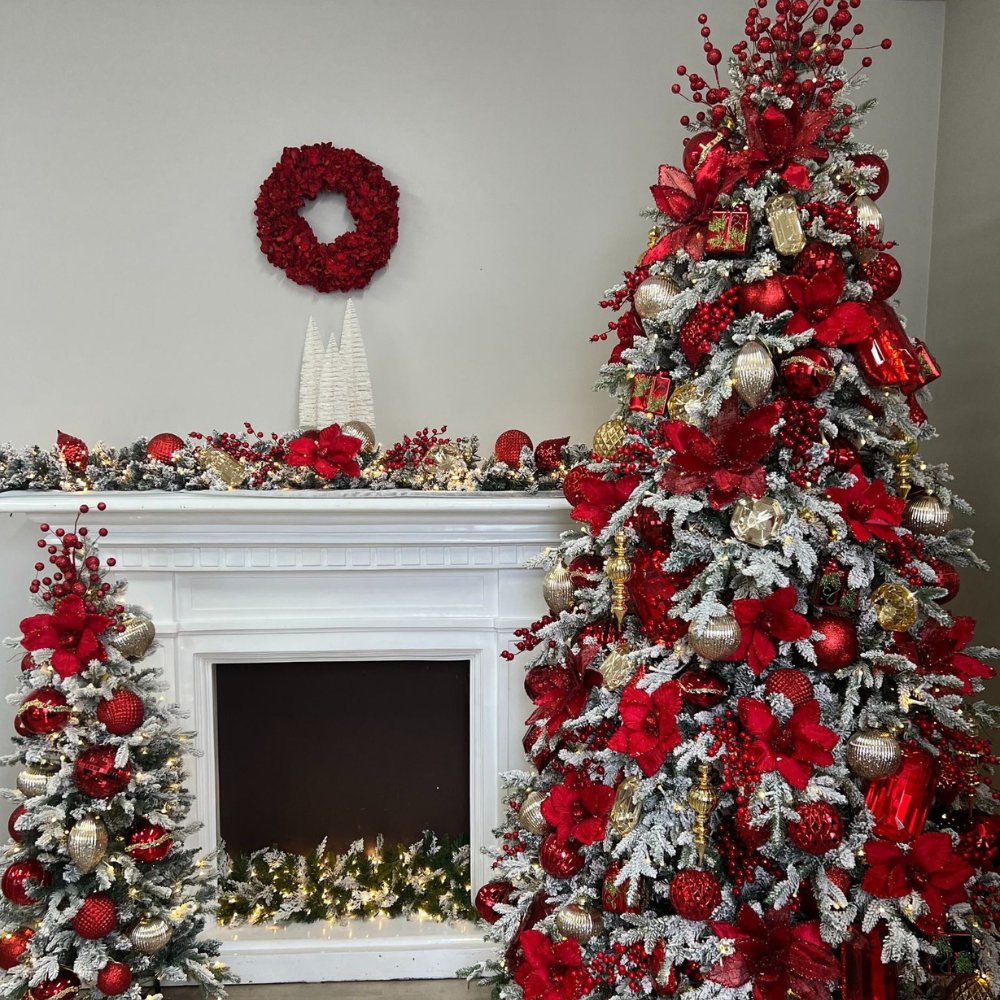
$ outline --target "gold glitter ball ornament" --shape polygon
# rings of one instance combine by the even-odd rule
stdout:
[[[634,829],[640,818],[643,803],[635,797],[640,785],[639,777],[632,776],[624,779],[618,786],[610,814],[610,823],[615,833],[621,837],[625,836]]]
[[[609,690],[617,690],[624,687],[635,671],[637,665],[627,657],[628,647],[619,647],[608,653],[598,668],[602,676],[602,686]]]
[[[849,769],[857,776],[868,779],[882,778],[895,774],[901,765],[902,753],[898,740],[887,730],[870,728],[860,730],[852,735],[847,741],[845,753],[845,761]]]
[[[560,561],[546,573],[543,583],[543,597],[552,615],[558,615],[562,612],[572,610],[575,604],[575,586],[566,567]]]
[[[775,367],[770,354],[766,347],[757,340],[751,340],[744,344],[734,359],[732,374],[735,390],[740,399],[749,406],[755,407],[768,396],[775,377]]]
[[[364,421],[356,420],[349,420],[341,425],[341,433],[361,439],[361,453],[368,454],[374,452],[377,443],[373,429]]]
[[[984,977],[972,974],[956,976],[949,985],[945,994],[945,1000],[993,1000],[988,982]]]
[[[733,535],[741,541],[759,547],[765,547],[777,536],[785,522],[785,513],[778,501],[766,496],[755,501],[745,497],[740,498],[735,505],[730,524]]]
[[[932,494],[924,494],[908,500],[904,509],[903,520],[904,526],[915,533],[934,535],[945,535],[952,525],[953,515],[951,509],[946,507]]]
[[[541,807],[546,797],[542,792],[532,791],[527,794],[518,811],[518,818],[526,831],[541,836],[547,834],[551,829],[550,825],[541,812]]]
[[[555,917],[556,928],[562,936],[583,943],[602,933],[603,927],[603,918],[600,910],[578,903],[570,903],[558,910]]]
[[[605,459],[612,458],[627,441],[627,424],[620,418],[612,418],[599,426],[595,432],[593,440],[593,450],[600,458]]]
[[[918,616],[918,605],[914,594],[901,583],[883,583],[874,590],[871,596],[871,601],[880,627],[889,632],[905,632],[916,623]]]
[[[695,382],[689,382],[678,385],[669,397],[667,405],[668,413],[672,419],[679,420],[696,427],[702,427],[704,422],[704,404],[702,394]]]
[[[155,627],[149,618],[127,614],[121,617],[120,623],[125,629],[120,632],[113,631],[106,643],[128,659],[133,660],[141,659],[147,652],[155,637]]]
[[[688,633],[688,640],[695,653],[708,660],[723,660],[739,648],[741,637],[741,628],[735,617],[729,612],[709,620],[705,625],[692,624]]]
[[[661,312],[668,307],[679,292],[679,287],[673,279],[665,275],[655,275],[647,278],[637,287],[633,297],[636,311],[641,318],[655,320]]]
[[[80,872],[85,874],[94,871],[106,855],[108,843],[108,834],[104,822],[97,816],[88,816],[76,822],[69,832],[67,840],[67,852]]]
[[[148,917],[138,922],[130,931],[128,935],[135,949],[141,954],[150,955],[160,950],[170,941],[173,932],[171,927],[164,919],[157,917]]]
[[[19,773],[16,782],[18,790],[27,798],[32,798],[44,794],[47,789],[47,782],[54,772],[36,765],[30,765]]]
[[[246,471],[243,465],[225,452],[215,448],[207,448],[200,450],[198,458],[201,468],[206,472],[212,472],[227,486],[232,489],[242,484],[246,476]]]

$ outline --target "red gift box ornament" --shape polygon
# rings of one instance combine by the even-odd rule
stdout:
[[[717,255],[742,255],[747,252],[750,236],[750,212],[746,205],[738,205],[728,209],[717,209],[710,212],[708,218],[705,253]]]
[[[630,407],[633,411],[645,413],[649,416],[662,415],[666,409],[671,386],[671,379],[662,372],[653,373],[637,373],[634,378],[630,403]]]
[[[933,757],[927,752],[912,744],[903,748],[902,764],[894,775],[872,781],[867,790],[865,801],[875,820],[872,832],[878,837],[899,843],[906,843],[916,838],[923,830],[927,815],[935,796],[936,770]]]
[[[883,942],[881,932],[877,928],[867,933],[857,932],[840,946],[840,995],[843,1000],[896,1000],[898,971],[895,963],[882,963]]]

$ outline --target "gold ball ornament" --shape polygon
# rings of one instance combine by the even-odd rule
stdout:
[[[425,468],[431,479],[441,476],[450,477],[455,475],[462,476],[466,475],[468,471],[468,466],[461,450],[456,444],[443,442],[434,445],[428,450],[425,459]]]
[[[242,464],[224,451],[214,448],[206,448],[199,451],[198,460],[201,467],[205,472],[212,472],[227,486],[232,489],[242,484],[246,476],[246,470]]]
[[[546,835],[552,828],[541,812],[541,804],[545,801],[546,795],[537,791],[530,791],[520,806],[518,813],[519,820],[524,829],[530,833],[541,836]]]
[[[141,659],[147,652],[155,637],[155,627],[152,621],[146,617],[127,614],[121,617],[120,623],[125,629],[120,632],[113,632],[106,643],[118,651],[121,655],[131,660]]]
[[[915,533],[933,535],[945,535],[951,526],[953,521],[953,512],[942,504],[933,494],[924,494],[907,501],[903,516],[903,525]]]
[[[600,910],[578,903],[571,903],[564,906],[557,911],[555,918],[556,929],[564,937],[584,943],[603,932],[603,918]]]
[[[108,834],[105,824],[98,816],[88,816],[76,822],[69,832],[67,840],[67,852],[80,872],[85,874],[94,871],[106,855],[108,844]]]
[[[766,496],[757,500],[741,497],[735,505],[730,524],[731,531],[738,540],[759,547],[767,546],[780,532],[785,522],[785,513],[778,501]]]
[[[637,668],[637,664],[629,659],[627,655],[628,651],[627,647],[619,647],[609,652],[605,657],[598,668],[602,676],[602,686],[609,690],[618,690],[625,686]]]
[[[677,386],[668,399],[667,408],[669,414],[672,419],[679,420],[697,427],[702,427],[704,422],[704,406],[703,395],[695,382],[687,382]]]
[[[341,433],[361,439],[361,452],[364,454],[369,454],[375,451],[377,444],[374,431],[368,424],[363,421],[357,420],[349,420],[341,425]]]
[[[775,367],[769,351],[758,340],[751,340],[744,344],[734,359],[732,374],[735,390],[740,399],[749,406],[755,407],[768,396],[775,377]]]
[[[626,422],[620,418],[612,418],[599,426],[595,432],[593,442],[593,450],[600,458],[605,459],[612,458],[626,442],[628,436]]]
[[[726,613],[710,620],[704,624],[692,624],[688,633],[689,643],[696,654],[708,660],[723,660],[739,648],[741,637],[740,625],[732,614]]]
[[[18,790],[27,798],[32,798],[44,794],[47,789],[47,782],[55,771],[32,765],[27,767],[19,773],[16,782]]]
[[[679,287],[673,279],[665,275],[655,275],[647,278],[637,287],[633,297],[636,311],[641,318],[653,320],[657,318],[661,312],[667,308],[680,291]]]
[[[880,627],[889,632],[905,632],[916,623],[918,616],[918,605],[914,594],[901,583],[883,583],[872,592],[871,601]]]
[[[173,932],[171,927],[164,919],[157,917],[147,917],[132,927],[128,934],[134,948],[140,953],[146,955],[154,954],[165,946],[170,941]]]
[[[575,586],[566,567],[560,561],[546,573],[543,583],[543,593],[544,599],[552,615],[558,615],[562,612],[572,610],[575,605]]]
[[[988,981],[982,976],[971,974],[956,976],[950,983],[945,994],[945,1000],[993,1000]]]
[[[882,778],[895,774],[901,765],[902,753],[898,740],[887,730],[870,728],[860,730],[852,735],[847,741],[845,753],[845,761],[849,769],[857,776],[868,779]]]
[[[636,799],[636,793],[641,785],[638,777],[632,776],[623,780],[618,786],[610,814],[610,823],[615,833],[621,837],[625,836],[633,830],[637,824],[641,815],[642,801]]]

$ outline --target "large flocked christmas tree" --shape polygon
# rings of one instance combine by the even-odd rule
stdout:
[[[997,979],[998,827],[988,729],[998,713],[977,697],[995,651],[972,647],[973,620],[948,614],[962,567],[976,565],[969,531],[952,520],[969,509],[950,489],[947,468],[922,461],[916,447],[934,434],[922,407],[938,367],[925,345],[910,337],[891,302],[901,281],[877,202],[890,180],[884,155],[854,135],[872,105],[857,96],[868,65],[852,0],[756,0],[726,61],[700,15],[708,78],[679,66],[694,105],[680,167],[660,166],[648,249],[603,304],[618,314],[608,330],[618,340],[598,382],[616,401],[616,414],[596,432],[592,461],[569,472],[564,491],[583,530],[565,536],[544,585],[552,613],[518,634],[534,706],[524,744],[536,770],[506,776],[510,804],[492,879],[476,898],[499,955],[473,972],[505,1000],[575,1000],[637,995],[874,1000],[939,990],[958,1000],[988,997]]]
[[[216,894],[212,866],[183,842],[193,828],[185,821],[193,799],[183,785],[184,754],[191,750],[191,734],[181,730],[175,708],[164,702],[159,670],[142,662],[154,639],[153,624],[139,609],[123,604],[124,584],[107,579],[114,558],[102,560],[87,527],[78,523],[72,530],[43,526],[39,545],[44,555],[31,588],[40,612],[23,620],[16,643],[22,673],[16,703],[16,753],[3,762],[20,768],[8,828],[11,839],[4,851],[0,906],[0,994],[30,1000],[64,1000],[80,993],[138,999],[158,993],[160,980],[192,981],[221,997],[228,969],[218,960],[219,942],[201,937]]]

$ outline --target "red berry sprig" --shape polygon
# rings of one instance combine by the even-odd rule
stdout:
[[[809,484],[811,469],[809,452],[820,439],[820,422],[826,413],[825,409],[816,406],[806,400],[790,399],[784,401],[782,411],[784,421],[778,432],[779,441],[791,451],[791,468],[788,479],[801,488],[806,488]]]
[[[717,343],[722,332],[726,330],[736,317],[736,309],[740,294],[739,288],[734,287],[724,291],[715,301],[699,303],[689,314],[679,332],[679,345],[694,368],[698,360],[710,352],[713,344]]]

